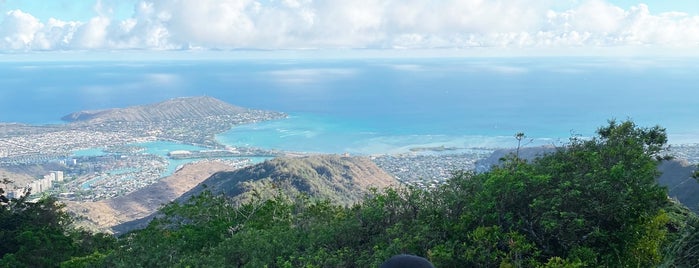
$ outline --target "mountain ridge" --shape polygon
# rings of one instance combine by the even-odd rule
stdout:
[[[79,226],[89,229],[112,232],[111,228],[122,223],[149,216],[163,205],[176,199],[215,173],[228,170],[234,170],[234,167],[224,162],[223,161],[202,161],[186,164],[173,175],[163,178],[158,182],[123,196],[105,200],[95,201],[65,201],[67,208],[72,214],[80,216]]]
[[[286,113],[238,107],[209,96],[200,96],[198,97],[181,97],[151,104],[101,110],[84,111],[76,112],[63,116],[63,120],[69,123],[63,126],[67,129],[77,129],[121,134],[126,136],[179,142],[194,145],[219,149],[226,146],[217,141],[215,135],[225,132],[238,125],[285,118],[287,117]]]
[[[117,108],[97,110],[88,110],[75,112],[64,116],[61,119],[68,122],[89,122],[94,123],[105,122],[128,121],[143,121],[148,122],[168,120],[175,120],[185,118],[198,118],[212,116],[230,115],[244,113],[250,110],[250,109],[232,105],[212,97],[206,96],[201,96],[197,97],[179,97],[152,104],[132,106],[124,108]]]
[[[400,184],[394,177],[378,167],[367,157],[347,157],[335,155],[312,155],[314,156],[279,157],[254,165],[237,169],[218,161],[208,161],[186,165],[178,172],[156,184],[146,187],[122,197],[94,202],[66,202],[68,210],[83,219],[82,225],[90,229],[106,231],[119,234],[145,227],[162,205],[172,201],[183,202],[196,195],[208,190],[216,194],[223,194],[240,203],[256,198],[265,198],[273,196],[280,191],[290,196],[304,194],[315,199],[326,199],[342,204],[351,205],[359,201],[374,188],[379,190],[389,187],[396,187]]]
[[[207,190],[217,193],[221,193],[233,198],[242,203],[250,200],[256,195],[264,197],[272,197],[278,190],[290,195],[294,195],[302,193],[318,199],[327,199],[340,204],[350,205],[361,200],[372,188],[381,189],[398,185],[398,181],[366,157],[349,157],[337,155],[312,155],[299,157],[278,157],[259,164],[228,172],[221,172],[214,174],[184,195],[179,199],[185,199]]]

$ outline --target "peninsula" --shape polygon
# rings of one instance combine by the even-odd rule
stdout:
[[[1,124],[0,141],[0,166],[9,165],[40,164],[54,159],[70,156],[72,151],[93,148],[104,148],[122,145],[156,140],[169,141],[200,146],[215,149],[225,148],[215,140],[215,135],[222,133],[237,125],[283,118],[288,115],[278,112],[250,109],[234,106],[212,97],[182,97],[154,104],[104,110],[76,112],[62,117],[66,124],[36,126],[20,124]]]
[[[136,144],[158,141],[171,142],[202,147],[206,150],[187,158],[187,162],[210,158],[213,151],[216,156],[236,157],[243,162],[250,162],[243,157],[258,156],[273,156],[278,153],[254,148],[229,148],[217,142],[214,137],[238,125],[283,118],[288,115],[279,112],[251,109],[235,106],[211,97],[183,97],[152,104],[95,111],[80,111],[61,117],[67,123],[48,125],[0,124],[0,170],[40,178],[55,171],[64,172],[66,180],[60,183],[64,189],[60,191],[70,197],[91,200],[109,198],[123,195],[158,181],[169,168],[170,161],[182,158],[147,153]],[[33,186],[26,183],[19,183],[6,188],[20,195],[28,188],[32,188],[32,194],[51,189],[51,182],[44,182]],[[79,156],[73,154],[76,150],[95,149],[104,153],[99,155]]]
[[[215,141],[214,136],[228,130],[236,125],[252,123],[287,117],[284,113],[244,108],[232,105],[212,97],[205,96],[201,97],[187,97],[177,98],[154,104],[115,109],[92,111],[81,111],[64,116],[62,120],[70,122],[70,127],[79,129],[108,132],[125,131],[132,137],[154,137],[159,140],[170,140],[190,144],[217,148],[223,146]]]

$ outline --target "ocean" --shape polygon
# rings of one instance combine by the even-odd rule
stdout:
[[[661,125],[667,129],[672,144],[699,143],[699,126],[696,119],[699,109],[699,61],[694,58],[674,58],[516,57],[512,58],[432,58],[276,59],[182,60],[98,61],[60,60],[0,61],[0,121],[36,124],[58,124],[61,116],[77,111],[121,107],[158,102],[175,97],[208,95],[242,107],[280,111],[290,114],[290,118],[237,127],[216,137],[220,142],[231,145],[309,152],[369,154],[406,152],[416,147],[491,148],[516,146],[515,133],[524,132],[530,145],[566,143],[571,136],[593,136],[596,128],[606,124],[609,119],[631,119],[641,126]]]

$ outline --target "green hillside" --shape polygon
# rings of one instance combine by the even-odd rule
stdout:
[[[359,157],[344,157],[336,155],[315,155],[300,157],[283,157],[272,159],[256,165],[230,172],[223,172],[215,174],[181,198],[185,199],[198,194],[206,190],[216,193],[222,193],[239,203],[249,202],[255,198],[270,199],[279,192],[291,196],[296,196],[303,193],[316,199],[329,200],[335,204],[351,205],[361,201],[371,188],[381,189],[391,186],[397,186],[397,180],[377,166],[367,158]]]
[[[90,245],[84,236],[46,236],[40,231],[4,231],[3,242],[12,241],[22,246],[4,249],[1,267],[21,267],[47,251],[52,253],[54,266],[69,267],[376,267],[391,256],[402,253],[424,256],[438,267],[697,267],[699,263],[699,220],[694,213],[668,197],[668,189],[658,184],[658,165],[665,156],[661,154],[667,140],[664,129],[638,127],[632,122],[613,122],[599,129],[597,137],[588,140],[572,139],[568,146],[530,161],[511,155],[504,158],[502,164],[482,173],[459,172],[445,184],[433,190],[402,188],[371,192],[358,203],[349,206],[285,190],[304,189],[313,194],[319,180],[327,181],[333,169],[310,165],[323,161],[298,159],[305,164],[285,165],[271,161],[255,169],[213,178],[205,190],[194,193],[183,203],[175,202],[165,206],[147,228],[123,235],[115,240],[98,240]],[[254,175],[270,178],[270,182],[247,187],[240,176]],[[277,175],[308,173],[308,182],[293,176],[277,181],[273,171],[260,167],[274,167],[282,172]],[[257,193],[244,200],[231,197],[242,188]],[[73,241],[75,251],[63,253],[66,241]],[[16,214],[3,214],[3,220],[23,215],[20,211],[8,209]],[[59,237],[62,244],[49,243]]]

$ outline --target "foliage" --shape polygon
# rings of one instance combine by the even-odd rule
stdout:
[[[94,234],[70,227],[71,219],[69,215],[62,210],[64,206],[52,197],[43,197],[36,201],[28,201],[28,194],[20,198],[9,200],[0,204],[0,242],[0,267],[58,267],[60,263],[75,257],[85,256],[95,251],[107,251],[113,246],[115,239],[109,235],[99,234]]]
[[[630,121],[612,122],[598,130],[598,137],[584,140],[574,138],[567,146],[532,161],[526,161],[513,155],[505,159],[500,165],[485,173],[456,172],[448,183],[431,191],[410,187],[371,192],[358,204],[345,206],[303,195],[288,196],[278,189],[270,198],[256,197],[242,204],[225,196],[204,192],[183,203],[172,203],[164,207],[147,228],[119,237],[117,247],[97,247],[107,242],[81,243],[94,245],[69,259],[65,256],[53,257],[63,261],[62,267],[376,267],[391,256],[403,253],[425,256],[438,267],[654,267],[696,267],[699,254],[699,218],[688,210],[668,199],[666,190],[656,183],[658,162],[666,141],[664,130],[658,127],[640,128]],[[26,245],[62,243],[60,237],[39,236],[35,233],[20,232],[17,236]],[[18,250],[2,259],[4,265],[26,264],[25,254]],[[44,254],[38,249],[33,249],[33,254]]]
[[[668,226],[673,231],[669,233],[670,241],[664,248],[663,261],[659,267],[699,267],[699,217],[692,212],[687,208],[679,204],[675,203],[668,210],[669,221]]]
[[[657,157],[667,140],[661,128],[638,128],[632,122],[612,123],[599,130],[599,137],[588,140],[573,139],[568,146],[530,163],[513,156],[489,172],[481,174],[461,172],[455,174],[448,184],[430,192],[414,188],[391,189],[371,194],[360,204],[350,207],[342,207],[304,197],[289,197],[280,193],[270,199],[258,199],[237,207],[224,197],[205,193],[182,205],[172,204],[162,209],[163,217],[156,220],[145,230],[133,233],[122,239],[122,250],[108,257],[107,266],[265,266],[319,267],[334,266],[376,266],[392,255],[406,253],[427,256],[439,267],[471,266],[506,267],[654,266],[662,260],[662,246],[667,244],[665,225],[670,221],[663,209],[668,205],[666,190],[655,183]]]
[[[637,127],[630,121],[619,123],[611,121],[609,126],[598,129],[599,137],[588,140],[573,139],[568,146],[529,163],[514,157],[492,171],[472,178],[482,184],[482,188],[473,194],[478,195],[474,215],[479,215],[474,221],[479,225],[495,224],[506,230],[521,232],[540,249],[544,258],[556,257],[571,258],[581,249],[588,253],[581,261],[588,265],[620,266],[633,265],[648,266],[658,263],[656,258],[648,258],[646,254],[658,256],[657,248],[642,242],[651,236],[662,241],[662,235],[644,228],[662,227],[663,219],[658,214],[667,201],[667,192],[654,181],[658,175],[656,158],[666,142],[664,131],[657,127],[649,129]],[[644,226],[653,220],[658,221],[652,226]]]

